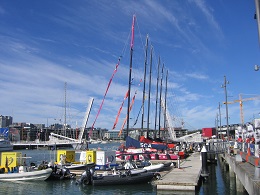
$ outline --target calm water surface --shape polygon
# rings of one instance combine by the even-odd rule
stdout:
[[[96,194],[101,195],[133,195],[140,195],[147,194],[151,195],[162,194],[188,194],[190,193],[173,192],[157,191],[155,186],[149,184],[118,186],[88,186],[76,185],[75,180],[63,180],[61,181],[52,181],[30,182],[1,182],[0,187],[0,194],[15,194],[19,195],[30,194],[34,195],[61,194],[71,194],[69,195],[78,194],[85,194],[92,195]],[[230,178],[228,172],[222,168],[219,163],[209,166],[210,176],[207,182],[202,182],[200,189],[195,194],[207,195],[222,194],[242,195],[244,193],[236,193],[235,178]],[[43,160],[49,161],[56,159],[56,155],[55,151],[45,150],[18,150],[24,154],[31,157],[33,157],[27,161],[30,163],[30,161],[39,163]],[[105,149],[114,149],[118,147],[121,143],[115,143],[113,144],[109,144],[97,145],[92,144],[88,146],[91,148],[101,147]],[[76,153],[76,158],[79,158],[79,153]]]

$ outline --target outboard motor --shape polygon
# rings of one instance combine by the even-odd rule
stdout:
[[[62,168],[60,172],[61,177],[59,178],[62,179],[67,176],[71,174],[70,173],[69,169],[65,168]]]
[[[80,184],[89,185],[92,183],[92,177],[94,174],[94,167],[90,168],[88,167],[82,174],[80,178],[80,180],[79,178],[76,182],[76,184]]]
[[[160,180],[161,178],[161,177],[160,173],[156,172],[154,174],[154,180]]]

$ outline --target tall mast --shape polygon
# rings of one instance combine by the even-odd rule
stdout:
[[[164,65],[163,63],[161,75],[160,90],[160,98],[159,99],[160,103],[159,110],[159,126],[158,124],[159,128],[158,126],[159,130],[159,138],[160,138],[161,124],[161,111],[162,105],[161,105],[162,91],[162,85],[163,75]]]
[[[159,55],[158,65],[158,69],[157,67],[158,71],[157,79],[156,94],[156,100],[155,115],[155,131],[156,133],[157,125],[157,115],[158,101],[158,88],[159,80],[160,70],[159,72],[160,68],[160,57]]]
[[[167,92],[168,78],[168,69],[166,73],[165,86],[165,94],[164,105],[165,109],[164,107],[165,111],[164,114],[164,130],[166,130],[166,115],[167,103],[166,105],[167,101]]]
[[[146,75],[147,63],[148,47],[148,36],[147,34],[146,41],[146,47],[145,56],[144,71],[143,87],[143,92],[142,107],[142,117],[141,124],[141,128],[143,131],[144,117],[144,109],[145,95],[146,79]]]
[[[65,87],[64,85],[65,91],[65,95],[64,108],[65,108],[64,111],[64,135],[66,138],[66,123],[67,125],[66,118],[66,108],[67,106],[66,103],[67,105],[66,100],[66,94],[67,82],[65,82]]]
[[[220,129],[220,133],[222,129],[221,125],[222,127],[221,120],[221,109],[220,108],[221,106],[219,101],[218,111],[219,109],[219,127],[220,127],[217,131],[217,133],[218,133]],[[217,134],[217,135],[218,135],[219,134]],[[217,138],[218,138],[218,137],[217,136]]]
[[[134,39],[134,29],[135,19],[135,15],[133,15],[132,28],[132,33],[130,47],[130,60],[129,75],[128,92],[128,98],[127,115],[127,127],[126,136],[127,138],[129,131],[128,133],[129,129],[129,121],[130,109],[129,111],[130,107],[130,103],[131,85],[132,75],[131,77],[132,73],[132,59],[133,55]]]
[[[150,116],[150,101],[151,97],[150,99],[151,95],[151,87],[152,71],[152,59],[153,47],[151,47],[150,56],[150,66],[149,81],[149,85],[148,100],[148,108],[147,123],[147,136],[146,136],[148,139],[149,135],[149,130],[150,118],[149,120]]]

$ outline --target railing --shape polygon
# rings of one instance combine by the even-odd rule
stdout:
[[[227,152],[225,153],[229,153],[233,150],[235,150],[238,152],[243,152],[251,156],[258,158],[260,157],[260,145],[258,144],[247,143],[241,142],[232,141],[226,142],[219,140],[214,140],[216,141],[211,141],[206,144],[207,151],[211,152],[215,152],[217,154]]]

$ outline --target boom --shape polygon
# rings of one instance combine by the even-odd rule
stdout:
[[[256,100],[260,100],[260,96],[253,97],[249,98],[246,98],[242,99],[242,94],[239,94],[239,100],[235,100],[231,102],[223,102],[223,104],[227,104],[225,103],[229,104],[238,103],[239,101],[240,107],[240,115],[241,123],[243,126],[244,122],[243,107],[243,102],[245,101]]]

